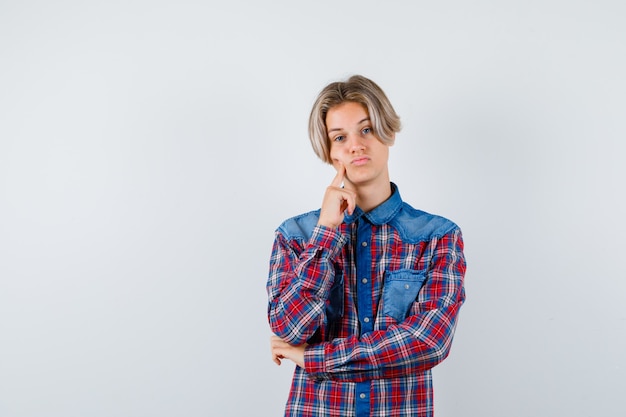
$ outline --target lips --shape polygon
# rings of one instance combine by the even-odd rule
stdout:
[[[365,164],[371,160],[367,157],[360,157],[353,159],[351,162],[352,165],[356,166],[360,166]]]

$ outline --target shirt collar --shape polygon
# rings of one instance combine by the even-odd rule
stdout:
[[[346,214],[344,219],[345,223],[350,224],[357,221],[359,218],[364,217],[373,224],[380,225],[390,222],[400,210],[403,203],[397,186],[393,182],[391,183],[392,193],[390,197],[378,206],[368,212],[364,212],[358,205],[352,215]]]

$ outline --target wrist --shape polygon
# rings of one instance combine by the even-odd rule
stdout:
[[[309,345],[304,349],[304,366],[303,368],[309,376],[317,380],[322,380],[330,378],[326,371],[324,357],[325,359],[325,353],[324,343],[319,344]]]
[[[340,223],[338,224],[333,222],[325,221],[321,219],[320,219],[317,224],[318,226],[322,226],[331,229],[335,229],[339,227]]]

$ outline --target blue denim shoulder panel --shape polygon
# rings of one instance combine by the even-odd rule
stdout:
[[[400,234],[403,240],[409,243],[417,243],[446,235],[458,227],[455,223],[443,217],[415,209],[405,202],[402,209],[393,219],[390,223]]]
[[[320,209],[296,216],[286,220],[279,226],[278,230],[283,236],[289,240],[294,239],[306,242],[311,238],[313,230],[317,224],[319,217]]]

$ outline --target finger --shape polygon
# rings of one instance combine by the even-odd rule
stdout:
[[[278,336],[272,335],[270,338],[270,344],[272,360],[275,363],[279,366],[281,365],[281,360],[280,360],[283,356],[275,352],[278,348],[277,344],[278,345],[283,341]]]
[[[350,197],[345,200],[347,206],[347,210],[348,214],[352,215],[356,207],[356,203],[354,198]]]
[[[280,337],[274,335],[270,337],[270,344],[272,348],[284,346],[286,345],[286,341],[285,343]]]
[[[338,162],[337,174],[333,180],[331,184],[331,186],[335,187],[340,188],[343,182],[345,174],[345,166],[340,162]]]
[[[272,350],[272,358],[275,363],[279,364],[284,359],[290,359],[291,357],[290,352],[292,351],[288,348],[282,347],[274,347]]]
[[[356,207],[356,195],[352,190],[342,189],[341,200],[342,198],[341,207],[342,211],[347,210],[350,215],[353,214]]]

